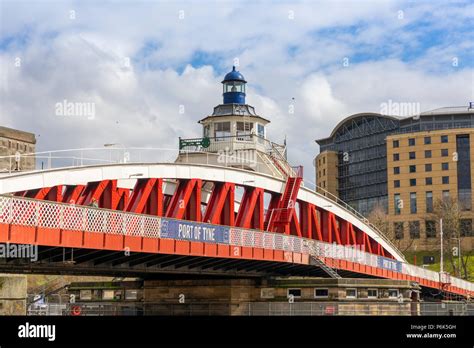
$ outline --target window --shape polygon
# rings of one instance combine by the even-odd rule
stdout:
[[[257,124],[257,135],[262,138],[266,137],[265,136],[265,127],[261,124]]]
[[[357,289],[346,289],[346,298],[357,298]]]
[[[103,290],[102,295],[102,299],[105,300],[113,300],[114,298],[114,290]]]
[[[436,228],[435,221],[430,220],[426,220],[425,223],[425,228],[426,238],[436,238]]]
[[[246,141],[251,140],[251,136],[253,128],[253,123],[249,122],[237,122],[237,131],[236,136],[237,134],[237,140],[244,141]]]
[[[449,190],[443,190],[442,193],[442,199],[444,200],[449,199],[450,195],[450,194]]]
[[[399,293],[398,289],[389,289],[388,292],[389,298],[398,298]]]
[[[327,175],[326,174],[326,170],[324,168],[323,170],[323,176]]]
[[[442,170],[449,170],[449,164],[448,162],[444,162],[443,164],[442,162]]]
[[[399,188],[400,186],[400,180],[395,180],[394,182],[394,186],[395,188]]]
[[[125,300],[134,300],[138,299],[138,290],[125,290]]]
[[[378,298],[378,290],[376,289],[368,289],[368,298]]]
[[[409,159],[411,160],[412,159],[416,159],[416,153],[414,152],[409,152]]]
[[[442,135],[441,138],[441,143],[448,143],[448,135]]]
[[[317,298],[328,298],[329,292],[327,288],[316,288],[314,291],[314,297]]]
[[[395,175],[400,174],[400,167],[395,167],[394,166],[393,171]]]
[[[425,180],[425,185],[432,185],[432,177],[426,177]]]
[[[395,154],[393,154],[393,161],[399,161],[399,154],[397,153]]]
[[[393,144],[393,148],[398,148],[399,146],[399,141],[397,140],[395,140],[391,143]]]
[[[412,214],[416,214],[417,212],[417,206],[416,193],[412,192],[411,194],[410,192],[410,213]]]
[[[409,224],[409,228],[410,238],[413,239],[419,239],[420,237],[420,222],[418,221],[410,221]]]
[[[297,288],[291,288],[287,290],[287,297],[289,298],[291,297],[296,298],[300,298],[301,296],[301,289]]]
[[[402,202],[400,198],[400,194],[395,194],[394,197],[394,207],[395,215],[400,215],[401,210],[402,206]]]
[[[80,290],[80,300],[91,300],[92,298],[92,291],[90,290]]]
[[[228,137],[231,135],[230,128],[230,122],[216,122],[214,125],[214,137],[217,138]],[[224,139],[215,139],[218,141],[222,141],[226,139]]]
[[[426,194],[426,212],[428,213],[432,213],[433,211],[433,195],[432,191],[427,191]]]
[[[210,137],[210,125],[208,124],[209,125],[205,125],[203,129],[203,137]]]
[[[447,157],[448,155],[448,149],[441,149],[441,156],[443,157]]]
[[[327,157],[323,157],[323,164],[325,164],[325,158]]]
[[[404,223],[402,222],[394,222],[394,231],[395,239],[399,240],[404,238]]]
[[[460,236],[463,237],[468,237],[473,236],[472,225],[472,219],[461,219],[460,222]]]
[[[449,184],[449,176],[443,176],[442,179],[442,184]]]
[[[415,146],[415,138],[409,138],[408,140],[409,146]]]
[[[432,158],[432,151],[430,150],[425,150],[425,158]]]
[[[412,178],[411,180],[410,178],[410,186],[416,186],[416,179]]]
[[[424,144],[426,145],[431,144],[431,137],[427,136],[425,137],[424,138]]]
[[[409,172],[411,173],[415,173],[416,171],[416,165],[410,165],[409,168]]]

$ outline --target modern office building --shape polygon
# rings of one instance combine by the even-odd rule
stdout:
[[[449,197],[454,198],[459,202],[460,212],[460,232],[462,239],[462,248],[472,250],[473,245],[472,219],[474,218],[472,197],[474,152],[474,107],[446,107],[408,117],[391,116],[373,113],[360,113],[347,117],[336,126],[329,137],[316,140],[320,147],[320,152],[316,159],[316,181],[319,187],[330,192],[367,216],[376,208],[385,210],[390,231],[401,247],[408,246],[422,250],[439,249],[439,227],[436,211],[436,203]]]
[[[11,171],[34,170],[36,166],[35,157],[34,155],[25,155],[28,154],[34,154],[36,141],[35,135],[31,133],[23,131],[0,126],[0,172]]]

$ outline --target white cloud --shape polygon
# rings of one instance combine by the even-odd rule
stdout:
[[[0,39],[1,101],[0,120],[2,125],[25,129],[39,134],[38,145],[39,150],[95,146],[119,142],[128,146],[177,147],[177,138],[198,136],[202,133],[197,121],[212,112],[212,107],[221,102],[222,69],[230,68],[234,57],[240,58],[240,69],[249,82],[248,101],[256,106],[257,112],[272,121],[268,134],[277,142],[288,137],[290,160],[307,166],[306,175],[313,177],[312,159],[319,149],[314,140],[328,135],[335,124],[352,112],[379,111],[380,103],[391,100],[420,102],[423,110],[448,105],[466,104],[472,96],[472,70],[465,67],[437,72],[440,62],[459,51],[473,48],[470,41],[443,42],[430,48],[415,61],[405,62],[400,58],[406,50],[419,47],[423,28],[414,33],[404,28],[421,20],[446,30],[458,20],[462,22],[470,16],[460,9],[450,9],[439,3],[418,5],[408,2],[380,1],[350,2],[242,3],[218,2],[205,6],[200,3],[127,3],[63,2],[39,3],[4,1],[0,3],[1,15]],[[64,100],[96,103],[96,119],[57,117],[53,105]],[[191,66],[193,54],[199,50],[208,55],[198,69]],[[352,63],[362,46],[370,61]],[[147,42],[154,42],[158,48],[142,52]],[[342,65],[343,57],[351,58],[349,68]],[[389,50],[388,57],[381,57],[380,47]],[[397,18],[399,9],[404,9],[404,21]],[[14,66],[16,56],[21,58],[21,67]],[[287,112],[291,103],[295,105],[295,114]],[[22,40],[5,43],[14,35]],[[70,19],[70,10],[75,10],[76,19]],[[184,20],[178,17],[180,9],[184,11]],[[446,10],[450,15],[445,18],[439,15]],[[289,11],[294,11],[294,19],[288,19]],[[184,106],[184,114],[179,113],[180,106]],[[129,58],[131,66],[123,65]]]

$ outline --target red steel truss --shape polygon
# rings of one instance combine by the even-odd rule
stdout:
[[[81,205],[90,205],[93,200],[102,208],[181,219],[282,233],[344,245],[357,245],[361,250],[386,257],[393,258],[391,254],[366,233],[347,221],[324,209],[313,204],[297,200],[297,196],[301,181],[299,177],[289,178],[283,194],[276,192],[267,192],[262,188],[225,182],[204,181],[198,178],[183,180],[160,178],[138,179],[133,190],[117,187],[117,180],[106,180],[74,186],[61,185],[16,193],[17,196]],[[244,189],[240,202],[236,202],[236,188]],[[269,199],[265,199],[265,193],[270,194]],[[172,189],[165,192],[165,185]]]

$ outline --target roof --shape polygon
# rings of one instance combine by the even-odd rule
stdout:
[[[403,117],[387,115],[385,115],[377,113],[366,112],[364,113],[360,113],[354,114],[345,118],[338,123],[334,128],[329,136],[325,138],[317,139],[316,142],[318,142],[326,140],[332,138],[343,125],[353,120],[360,118],[366,117],[368,116],[377,117],[394,120],[398,120],[403,119]]]
[[[253,106],[246,104],[237,104],[233,103],[231,104],[223,104],[217,105],[214,109],[213,114],[205,117],[205,118],[200,120],[199,123],[208,119],[212,117],[233,116],[251,116],[259,118],[268,123],[270,122],[269,120],[257,115]]]
[[[317,143],[331,139],[344,124],[355,119],[369,116],[378,117],[400,121],[401,120],[407,120],[412,118],[417,115],[403,116],[389,115],[385,115],[378,113],[366,112],[364,113],[359,113],[351,115],[345,118],[338,123],[331,132],[330,136],[316,140]],[[445,115],[462,114],[474,114],[474,109],[466,106],[452,106],[450,107],[444,107],[435,109],[420,113],[420,117],[427,116]]]
[[[223,83],[227,81],[241,81],[246,83],[244,76],[238,71],[235,70],[235,66],[233,66],[233,70],[225,75],[224,80],[221,82]]]
[[[463,106],[453,106],[451,107],[444,107],[424,112],[421,113],[420,116],[436,115],[451,114],[457,114],[474,113],[474,109],[472,108],[467,107]]]

